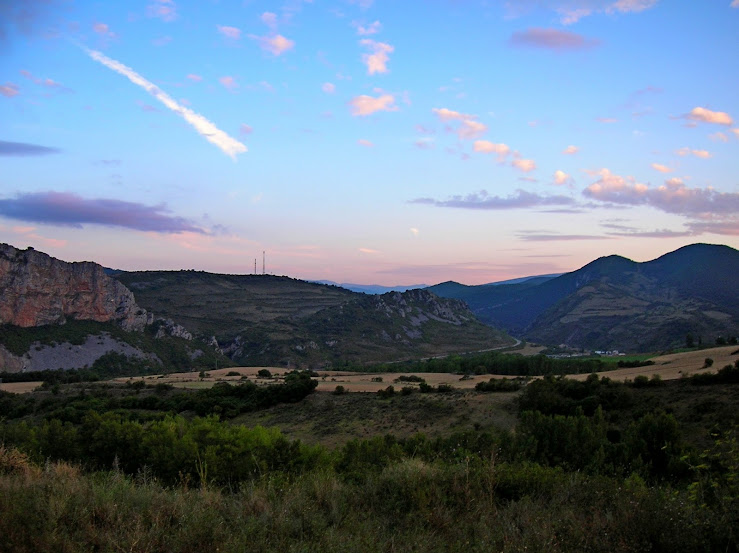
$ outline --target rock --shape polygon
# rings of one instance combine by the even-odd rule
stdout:
[[[121,283],[107,275],[102,266],[92,262],[68,263],[32,249],[20,250],[6,244],[0,244],[0,323],[29,327],[51,324],[63,324],[67,319],[90,320],[101,322],[115,321],[126,330],[141,330],[153,321],[153,315],[136,305],[134,294]]]
[[[156,321],[161,323],[156,333],[155,338],[159,339],[165,336],[169,336],[182,338],[186,340],[191,341],[193,338],[192,334],[182,326],[169,319],[158,319]]]

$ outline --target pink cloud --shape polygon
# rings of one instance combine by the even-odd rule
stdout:
[[[333,94],[334,93],[336,88],[335,85],[329,82],[327,82],[322,85],[321,90],[325,93],[329,94]]]
[[[446,108],[433,108],[432,112],[438,116],[441,121],[450,121],[455,120],[474,119],[476,116],[461,113],[456,111],[450,110]]]
[[[225,76],[220,78],[219,77],[219,82],[225,87],[230,90],[234,90],[238,88],[238,84],[236,82],[235,78],[231,76]]]
[[[579,152],[579,147],[572,145],[568,145],[562,152],[562,154],[569,155],[573,155]]]
[[[174,21],[177,17],[177,10],[176,3],[172,0],[153,0],[147,7],[147,17],[158,18],[166,22]]]
[[[460,139],[472,139],[477,138],[483,134],[488,130],[487,126],[479,122],[472,119],[464,119],[457,132]]]
[[[434,149],[434,143],[432,139],[426,138],[420,138],[415,141],[414,144],[415,147],[424,150]]]
[[[707,220],[733,221],[737,224],[736,215],[739,211],[739,193],[721,193],[711,187],[703,188],[690,188],[679,178],[668,179],[663,185],[653,188],[645,184],[636,182],[632,177],[624,177],[614,174],[609,170],[604,168],[597,172],[600,179],[586,188],[582,193],[587,197],[601,201],[629,205],[647,205],[666,212]]]
[[[733,124],[733,120],[729,114],[725,112],[712,111],[702,107],[695,107],[689,113],[684,116],[687,119],[694,121],[725,125],[729,126]]]
[[[497,155],[499,161],[504,161],[505,157],[511,153],[511,150],[509,146],[503,143],[495,143],[485,140],[476,140],[473,145],[473,149],[475,152],[495,154]]]
[[[200,82],[203,80],[202,76],[195,74],[188,74],[186,78],[195,82]]]
[[[516,159],[512,161],[511,165],[516,168],[526,173],[535,170],[537,166],[534,160],[528,159]]]
[[[100,22],[96,22],[93,26],[93,31],[99,35],[111,38],[115,37],[115,33],[111,32],[108,24]]]
[[[217,29],[220,34],[229,39],[234,40],[238,40],[241,35],[241,30],[235,27],[227,26],[223,26],[217,25]]]
[[[273,29],[277,27],[277,17],[275,13],[269,12],[264,12],[260,17],[261,21],[269,27]]]
[[[357,34],[361,36],[370,36],[376,34],[381,30],[382,26],[379,21],[375,21],[365,27],[361,25],[356,25],[357,30]]]
[[[395,99],[393,95],[389,94],[384,94],[376,98],[366,95],[361,95],[353,98],[349,103],[351,107],[352,115],[357,116],[366,116],[379,111],[397,111],[398,107],[394,105]]]
[[[368,140],[364,139],[360,139],[358,140],[357,141],[357,145],[358,144],[365,147],[374,147],[374,143]]]
[[[618,122],[618,119],[614,118],[600,117],[595,119],[597,120],[595,121],[606,124],[610,124]]]
[[[651,167],[656,170],[663,173],[669,173],[673,171],[673,169],[664,165],[656,163],[651,163]]]
[[[705,150],[701,150],[691,149],[687,147],[683,147],[676,151],[676,154],[682,157],[690,155],[704,159],[708,159],[713,156],[709,151]]]
[[[531,28],[524,31],[520,31],[514,32],[509,41],[511,45],[518,47],[531,47],[559,51],[588,49],[598,45],[599,41],[594,39],[590,39],[571,32],[548,28]]]
[[[241,124],[239,128],[240,134],[244,135],[248,135],[252,134],[253,130],[254,129],[250,126],[246,124]]]
[[[560,186],[571,183],[572,179],[570,175],[561,170],[557,170],[554,174],[554,185]]]
[[[389,58],[389,54],[394,51],[394,47],[388,44],[379,42],[369,39],[362,39],[359,44],[370,50],[370,53],[362,55],[362,61],[367,67],[367,72],[370,76],[376,73],[384,73],[388,72],[387,65]]]
[[[250,38],[256,40],[261,48],[275,56],[279,56],[284,53],[294,48],[295,42],[281,35],[277,34],[278,35],[264,36],[257,36],[251,35]]]
[[[0,85],[0,94],[5,97],[11,97],[15,96],[19,94],[19,89],[18,85],[7,81],[4,85]]]

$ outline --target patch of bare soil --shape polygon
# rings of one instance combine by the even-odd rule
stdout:
[[[32,382],[20,382],[4,383],[0,383],[0,390],[7,392],[13,393],[20,394],[28,393],[33,391],[40,387],[44,383],[41,381],[34,381]]]

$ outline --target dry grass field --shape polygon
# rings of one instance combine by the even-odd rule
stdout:
[[[35,381],[33,382],[22,382],[4,383],[0,383],[0,390],[7,392],[20,394],[32,392],[41,386],[44,383],[40,381]]]
[[[612,371],[597,373],[601,376],[607,376],[613,380],[623,381],[628,379],[633,380],[636,376],[643,375],[649,377],[653,375],[658,375],[664,380],[677,379],[697,373],[710,371],[715,372],[729,364],[733,364],[739,357],[737,345],[733,345],[688,352],[670,354],[655,357],[650,359],[656,364],[649,366],[619,369]],[[710,368],[705,368],[705,361],[708,357],[714,361]],[[573,379],[582,380],[586,379],[588,375],[572,375]]]

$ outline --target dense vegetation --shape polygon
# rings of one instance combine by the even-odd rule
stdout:
[[[463,355],[452,355],[441,358],[378,364],[367,366],[357,365],[346,362],[337,364],[334,369],[362,372],[390,372],[476,374],[492,374],[518,376],[530,376],[574,374],[586,374],[611,370],[618,368],[617,361],[611,359],[593,358],[582,359],[576,358],[557,359],[542,355],[529,356],[492,351]]]
[[[431,438],[420,434],[402,439],[390,435],[351,441],[332,449],[290,440],[275,429],[247,428],[224,421],[240,408],[257,409],[277,401],[298,401],[315,386],[309,375],[294,372],[284,384],[264,388],[267,399],[259,400],[253,383],[189,392],[132,384],[117,395],[99,384],[100,394],[39,394],[42,400],[2,395],[0,408],[7,418],[0,426],[0,530],[6,547],[14,551],[61,550],[200,551],[205,547],[222,551],[490,551],[716,551],[736,551],[739,522],[739,449],[736,412],[719,409],[709,398],[728,397],[726,405],[735,405],[738,366],[728,366],[717,373],[643,386],[618,383],[593,375],[583,382],[550,376],[530,383],[521,391],[516,432],[469,431]],[[407,400],[401,393],[377,402]]]

